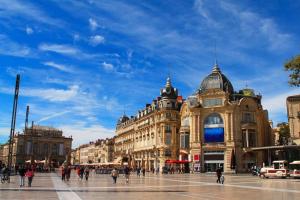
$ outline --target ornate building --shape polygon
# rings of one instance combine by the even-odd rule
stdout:
[[[180,120],[179,111],[182,104],[182,100],[181,96],[178,96],[178,90],[172,86],[170,78],[168,78],[165,87],[160,92],[160,96],[153,100],[151,104],[147,104],[143,110],[138,111],[138,115],[129,117],[124,114],[118,121],[116,129],[115,148],[115,160],[122,160],[123,163],[126,162],[132,167],[143,167],[148,170],[156,168],[162,168],[168,160],[174,160],[178,159],[179,147],[179,136]]]
[[[51,127],[33,125],[33,126],[29,128],[25,128],[24,134],[18,134],[14,137],[13,144],[13,165],[18,164],[23,164],[26,162],[37,163],[43,163],[46,165],[51,165],[56,166],[61,165],[64,161],[70,162],[70,157],[72,142],[72,137],[64,137],[62,131]],[[3,146],[3,152],[2,159],[3,163],[7,163],[8,155],[8,144]]]
[[[289,96],[287,99],[286,104],[287,102],[287,107],[288,123],[289,123],[291,139],[294,140],[292,141],[298,145],[300,145],[300,95],[295,95],[293,96]]]
[[[196,93],[189,97],[182,106],[180,113],[181,117],[180,138],[180,160],[187,160],[191,162],[190,167],[203,172],[215,171],[219,167],[223,168],[225,172],[244,171],[254,164],[261,165],[265,159],[263,152],[254,153],[247,151],[253,147],[257,147],[266,146],[271,144],[271,128],[269,123],[267,111],[262,109],[261,100],[261,96],[255,94],[253,90],[248,88],[235,92],[231,83],[221,71],[216,63],[211,73],[202,82]]]
[[[95,142],[90,142],[89,144],[85,144],[80,146],[71,152],[71,164],[74,165],[91,163],[95,164],[108,163],[113,161],[114,143],[114,138],[109,138],[111,139],[106,138],[108,139],[100,139]]]

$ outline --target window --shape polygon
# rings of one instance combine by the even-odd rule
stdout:
[[[47,155],[48,155],[48,144],[46,142],[44,145],[44,154]]]
[[[32,152],[32,142],[31,141],[27,141],[26,148],[26,155],[30,155]]]
[[[58,147],[57,149],[57,144],[53,144],[52,147],[52,153],[53,155],[57,155],[58,152],[57,151]]]
[[[222,99],[220,98],[215,98],[213,99],[204,99],[203,103],[203,107],[211,107],[216,106],[223,105]]]
[[[189,134],[187,133],[183,133],[185,134],[181,134],[180,139],[180,144],[181,148],[189,148]]]
[[[189,126],[189,117],[185,117],[185,119],[184,117],[181,123],[182,123],[182,126]]]
[[[255,130],[251,129],[246,129],[242,130],[242,135],[243,147],[256,147],[256,135]]]
[[[169,149],[165,149],[165,156],[171,156],[172,154],[171,155],[171,150]]]
[[[254,119],[254,114],[249,112],[245,113],[243,113],[242,120],[243,122],[248,123],[255,122]]]
[[[167,132],[165,133],[166,135],[166,144],[169,145],[171,144],[171,132]]]
[[[171,126],[167,124],[165,127],[165,132],[171,132]]]

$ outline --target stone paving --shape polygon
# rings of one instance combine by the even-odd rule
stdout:
[[[56,173],[42,174],[37,173],[34,178],[32,188],[26,187],[19,188],[18,183],[18,176],[13,176],[10,183],[0,184],[0,199],[10,200],[46,199],[73,200],[106,199],[104,200],[115,199],[127,200],[152,199],[158,200],[171,198],[172,200],[187,199],[191,199],[208,200],[213,199],[220,200],[225,199],[232,200],[236,199],[251,200],[255,199],[274,200],[287,200],[300,199],[300,179],[261,179],[257,177],[245,175],[225,175],[225,185],[216,184],[216,177],[212,174],[184,174],[158,175],[148,174],[144,177],[137,177],[135,173],[131,175],[129,184],[125,184],[125,179],[121,174],[118,179],[117,184],[113,184],[110,175],[100,175],[92,173],[88,181],[80,181],[73,171],[72,177],[69,182],[62,182],[60,178]]]

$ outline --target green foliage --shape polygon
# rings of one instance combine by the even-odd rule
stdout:
[[[280,145],[284,145],[288,144],[288,141],[290,137],[290,131],[288,123],[283,122],[278,124],[277,123],[277,127],[279,127],[279,141],[278,141]]]
[[[289,60],[284,66],[285,70],[290,72],[289,77],[289,83],[292,87],[293,86],[299,87],[300,85],[300,55],[297,56]]]

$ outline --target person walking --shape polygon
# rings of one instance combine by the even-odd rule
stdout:
[[[67,165],[65,173],[66,177],[66,180],[69,181],[71,173],[71,168],[72,167],[68,166]]]
[[[30,168],[29,168],[25,175],[28,179],[28,187],[31,187],[34,175],[34,173],[32,169]]]
[[[119,175],[118,170],[115,168],[114,168],[111,173],[111,175],[113,179],[113,183],[116,184],[117,180],[117,178]]]
[[[61,175],[62,179],[61,177],[62,181],[65,181],[66,173],[65,174],[66,170],[65,167],[62,166],[61,169]]]
[[[20,187],[25,186],[25,178],[26,168],[25,170],[24,166],[21,166],[18,171],[19,175],[20,185],[19,183]]]
[[[221,168],[219,168],[216,170],[217,180],[216,182],[219,183],[221,183],[221,180],[220,179],[222,175],[222,171]]]
[[[140,177],[140,172],[141,170],[138,166],[136,173],[137,171],[137,176]]]
[[[87,182],[89,177],[89,172],[90,172],[88,167],[87,166],[84,170],[85,178]]]
[[[143,176],[145,176],[145,172],[146,172],[145,168],[142,168],[142,172]]]
[[[130,183],[129,182],[130,170],[128,166],[125,166],[124,171],[125,178],[126,180],[126,184]]]
[[[82,181],[84,173],[84,168],[82,166],[80,169],[80,178]]]

